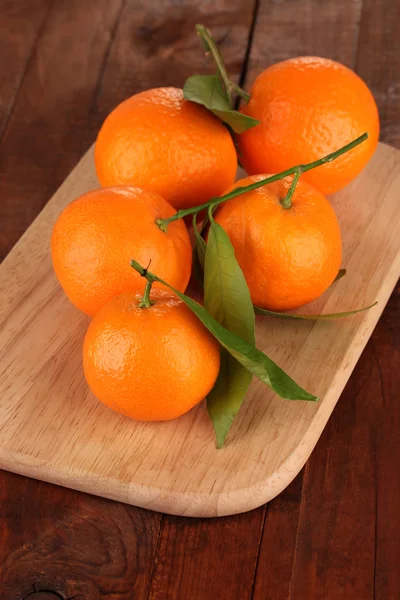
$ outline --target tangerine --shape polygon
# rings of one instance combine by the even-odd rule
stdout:
[[[98,178],[102,186],[134,185],[160,194],[177,209],[188,208],[199,204],[214,196],[218,196],[234,182],[237,166],[237,159],[235,147],[228,131],[217,117],[199,105],[184,99],[182,90],[169,87],[151,89],[135,95],[118,105],[105,121],[98,135],[95,148],[95,161]]]
[[[159,275],[180,291],[184,292],[190,278],[192,252],[189,234],[182,220],[171,223],[167,232],[162,232],[155,222],[156,218],[168,218],[177,212],[158,194],[137,188],[122,187],[104,188],[88,192],[67,206],[59,217],[54,227],[51,242],[53,265],[57,278],[71,302],[84,312],[92,316],[111,298],[125,291],[139,292],[144,290],[145,284],[143,278],[131,268],[130,261],[134,258],[146,265],[151,261],[152,266]],[[155,287],[162,285],[155,282]]]
[[[214,218],[226,231],[234,248],[237,260],[243,271],[254,304],[262,308],[279,311],[296,308],[317,298],[329,287],[337,275],[341,264],[342,252],[341,233],[336,215],[330,203],[316,188],[304,181],[299,181],[292,197],[291,208],[284,208],[281,203],[290,188],[292,178],[288,177],[236,197],[220,205]],[[267,175],[256,175],[238,181],[231,189],[251,184],[267,177]]]
[[[168,420],[179,417],[201,401],[211,390],[216,380],[220,365],[219,344],[189,308],[178,298],[166,290],[154,289],[151,294],[152,306],[141,308],[141,294],[125,293],[111,300],[96,314],[87,331],[83,348],[83,363],[86,380],[94,395],[107,406],[133,419],[149,421]]]
[[[258,76],[251,90],[251,98],[248,104],[241,108],[241,112],[259,120],[260,124],[238,136],[241,163],[249,174],[281,172],[295,165],[308,163],[337,150],[365,132],[369,134],[368,140],[334,161],[309,171],[303,175],[304,180],[312,184],[326,195],[341,189],[357,176],[370,159],[377,146],[379,135],[379,118],[376,104],[371,92],[362,79],[350,69],[335,61],[317,57],[299,57],[280,62],[268,68]]]

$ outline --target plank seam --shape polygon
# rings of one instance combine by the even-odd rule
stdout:
[[[105,52],[103,62],[100,71],[96,88],[93,95],[93,99],[89,114],[93,116],[94,109],[97,102],[100,96],[102,89],[105,72],[107,66],[111,51],[118,29],[121,19],[121,17],[127,3],[127,0],[123,0],[117,15],[114,25],[111,29],[110,40]]]
[[[293,582],[297,564],[297,560],[299,545],[300,529],[303,521],[305,509],[305,489],[308,482],[309,474],[309,461],[308,459],[305,466],[304,473],[302,479],[300,507],[298,519],[293,557],[293,561],[290,579],[289,588],[289,593],[288,600],[293,600],[293,593],[294,589]]]
[[[360,50],[361,50],[360,43],[360,36],[365,6],[364,0],[361,0],[360,14],[355,30],[354,43],[354,47],[353,62],[352,66],[355,71],[357,71],[357,66],[358,66]]]
[[[1,145],[8,126],[9,122],[12,115],[20,93],[23,83],[31,65],[35,54],[38,43],[42,35],[48,20],[49,15],[53,8],[54,4],[54,0],[51,0],[51,2],[47,9],[47,10],[39,27],[30,52],[25,64],[12,101],[6,114],[3,126],[0,131],[0,147]]]
[[[374,466],[375,502],[374,538],[374,560],[373,583],[373,598],[376,599],[377,581],[377,565],[378,543],[378,466],[378,460],[377,456],[378,448],[378,442],[377,438],[378,434],[376,428],[374,430]],[[383,381],[382,371],[379,359],[379,354],[377,350],[374,338],[371,338],[372,352],[378,369],[383,406],[385,406],[385,399]]]
[[[377,561],[378,539],[378,488],[377,465],[377,459],[376,455],[377,451],[376,434],[375,435],[375,481],[375,511],[374,534],[374,562],[373,585],[373,596],[374,600],[376,599],[377,577]]]
[[[158,533],[154,554],[153,562],[152,563],[147,591],[145,598],[145,600],[149,600],[150,596],[154,573],[160,545],[161,538],[163,530],[164,522],[164,514],[161,514],[161,516]]]
[[[253,600],[254,597],[256,581],[261,549],[264,533],[266,521],[269,505],[269,503],[267,503],[264,508],[264,513],[261,527],[261,531],[258,544],[256,562],[254,570],[253,581],[252,587],[250,595],[249,600]]]
[[[249,65],[254,36],[260,5],[260,0],[254,0],[253,12],[249,30],[247,44],[243,61],[242,67],[239,78],[239,86],[243,88],[245,81]],[[238,98],[236,102],[236,109],[239,108],[240,98]]]

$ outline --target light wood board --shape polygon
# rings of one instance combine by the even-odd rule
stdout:
[[[378,301],[378,305],[367,312],[341,321],[299,322],[257,318],[257,344],[301,384],[321,398],[319,404],[281,400],[255,378],[224,449],[216,450],[211,426],[203,403],[178,420],[165,423],[138,423],[115,413],[98,402],[88,390],[82,372],[81,347],[89,320],[70,304],[58,284],[52,271],[49,244],[52,227],[62,208],[81,193],[98,186],[94,172],[92,150],[87,153],[0,267],[0,467],[17,473],[132,504],[173,514],[210,517],[247,511],[264,503],[279,494],[299,472],[315,445],[387,301],[400,273],[400,152],[381,144],[371,163],[356,181],[332,200],[340,220],[344,244],[343,266],[349,273],[304,312],[331,312],[348,310]]]

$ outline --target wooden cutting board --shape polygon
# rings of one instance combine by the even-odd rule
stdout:
[[[344,251],[343,265],[349,273],[303,312],[331,312],[348,310],[378,301],[378,305],[368,312],[340,321],[301,322],[257,318],[257,344],[304,386],[321,398],[319,404],[281,400],[255,378],[224,449],[216,450],[204,403],[177,420],[165,423],[138,423],[115,413],[98,402],[88,390],[83,375],[81,361],[82,342],[89,320],[69,303],[53,275],[49,247],[52,227],[61,210],[78,195],[97,186],[91,150],[86,154],[0,267],[0,468],[113,499],[172,514],[209,517],[243,512],[261,505],[281,492],[299,472],[315,445],[400,275],[400,152],[381,144],[371,163],[353,184],[332,199],[343,231]]]

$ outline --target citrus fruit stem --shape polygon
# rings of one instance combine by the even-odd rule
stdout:
[[[296,188],[297,184],[302,172],[300,168],[294,175],[291,185],[285,197],[281,200],[281,204],[282,208],[286,209],[286,210],[291,208],[292,204],[292,197]]]
[[[365,133],[337,150],[315,161],[302,165],[297,165],[279,173],[256,182],[248,186],[240,187],[236,188],[224,196],[212,198],[207,202],[190,208],[177,211],[176,214],[166,219],[156,219],[155,223],[165,233],[169,224],[190,215],[196,214],[204,210],[213,209],[222,203],[226,201],[284,178],[288,176],[303,173],[333,161],[354,148],[363,142],[368,139],[368,133]]]
[[[167,231],[168,226],[169,222],[173,222],[169,220],[171,219],[165,219],[157,218],[155,221],[156,224],[163,233],[166,233]],[[180,218],[182,217],[177,217]],[[173,219],[176,220],[178,219]]]
[[[136,261],[132,259],[130,263],[133,268],[138,272],[140,276],[144,277],[147,281],[147,282],[152,284],[157,281],[160,281],[157,276],[150,272],[149,272],[147,268],[145,268]]]
[[[235,92],[247,102],[250,100],[250,95],[238,85],[230,79],[221,54],[217,45],[209,29],[199,23],[196,27],[196,32],[202,40],[207,53],[211,53],[217,66],[218,74],[221,80],[228,99],[232,109],[233,107],[232,93]]]
[[[153,282],[148,280],[145,287],[144,294],[139,304],[139,308],[150,308],[153,303],[150,298],[150,295]]]
[[[242,98],[243,98],[246,103],[248,103],[250,99],[250,95],[249,93],[234,82],[231,81],[232,89]]]
[[[202,40],[207,53],[211,53],[217,66],[219,76],[222,81],[223,87],[232,108],[232,88],[228,73],[224,64],[222,56],[210,31],[204,26],[200,24],[196,24],[196,32]]]

